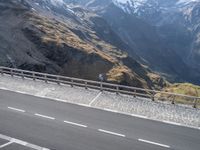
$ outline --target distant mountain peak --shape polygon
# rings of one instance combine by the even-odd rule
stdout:
[[[148,9],[148,10],[152,9],[156,11],[160,11],[164,10],[164,11],[168,9],[174,9],[174,8],[178,10],[178,9],[191,4],[198,2],[200,2],[200,0],[113,0],[113,3],[117,6],[122,9],[127,13],[132,14],[136,14],[138,13],[139,15],[145,11],[144,9]]]
[[[62,0],[46,0],[49,1],[54,5],[56,6],[59,5],[63,4],[65,2]]]

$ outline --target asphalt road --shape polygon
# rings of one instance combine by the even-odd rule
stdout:
[[[6,135],[12,137],[54,150],[165,150],[169,149],[174,150],[200,150],[200,130],[168,124],[160,122],[114,113],[80,106],[72,104],[64,103],[36,97],[12,92],[0,90],[0,134]]]

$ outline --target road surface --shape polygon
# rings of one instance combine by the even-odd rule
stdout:
[[[0,134],[15,138],[53,150],[165,150],[169,149],[174,150],[200,150],[200,130],[168,124],[160,122],[125,115],[76,105],[65,103],[55,101],[22,94],[12,92],[8,91],[0,90]],[[9,144],[7,150],[19,150],[10,148],[9,148]],[[0,146],[2,144],[0,139]]]

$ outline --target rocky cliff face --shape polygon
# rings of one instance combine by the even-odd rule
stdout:
[[[100,73],[107,75],[107,80],[111,82],[148,88],[159,88],[165,85],[165,81],[157,75],[156,79],[152,77],[153,72],[146,68],[135,60],[133,58],[141,59],[134,53],[134,57],[129,57],[126,51],[130,51],[133,49],[120,38],[112,29],[106,20],[92,11],[87,10],[82,7],[68,5],[62,1],[52,0],[14,0],[10,1],[4,0],[0,0],[0,21],[4,23],[0,23],[0,58],[0,64],[6,66],[45,72],[89,79],[97,80]]]

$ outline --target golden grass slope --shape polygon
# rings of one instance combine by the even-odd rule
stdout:
[[[196,107],[200,108],[200,98],[192,98],[195,97],[200,97],[200,86],[198,86],[188,83],[175,83],[177,84],[173,84],[169,85],[162,90],[162,91],[170,93],[179,94],[180,94],[180,97],[179,95],[175,96],[167,94],[159,94],[161,93],[156,94],[156,98],[161,100],[168,101],[170,100],[175,103],[191,105],[194,106],[194,104],[195,100],[197,104]],[[189,96],[189,97],[181,96],[182,95],[184,95]],[[191,97],[190,99],[190,95]]]

